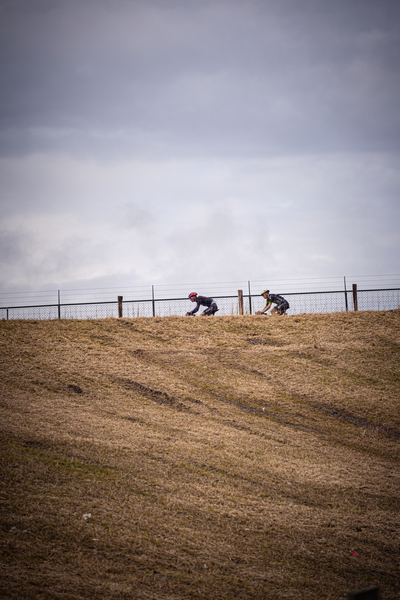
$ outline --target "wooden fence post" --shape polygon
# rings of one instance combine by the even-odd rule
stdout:
[[[118,318],[122,318],[123,314],[123,307],[122,302],[123,300],[123,296],[118,296]]]
[[[239,315],[243,315],[243,292],[242,290],[238,290],[238,295],[239,311]]]
[[[353,284],[352,286],[353,298],[354,311],[358,311],[358,307],[357,288],[357,284]]]

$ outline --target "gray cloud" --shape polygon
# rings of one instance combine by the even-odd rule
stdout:
[[[3,35],[1,68],[5,92],[2,103],[2,129],[6,147],[56,149],[85,147],[87,153],[104,150],[139,152],[148,145],[149,151],[207,153],[268,153],[379,149],[398,147],[399,119],[395,117],[399,99],[399,29],[395,21],[400,13],[394,2],[375,3],[367,0],[351,4],[320,2],[295,3],[223,2],[208,3],[186,2],[145,3],[138,2],[22,3],[23,10],[3,9],[5,28]]]
[[[22,0],[0,3],[0,73],[3,92],[0,101],[0,188],[3,274],[0,287],[49,282],[78,283],[126,278],[137,281],[285,277],[399,270],[399,202],[400,5],[388,0],[327,1],[195,0]]]

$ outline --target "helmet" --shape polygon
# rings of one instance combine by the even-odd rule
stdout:
[[[195,292],[193,292],[189,294],[188,298],[196,297],[198,294]]]
[[[269,294],[269,290],[265,289],[263,291],[262,289],[261,295],[268,294]]]

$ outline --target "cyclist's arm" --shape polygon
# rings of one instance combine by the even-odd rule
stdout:
[[[260,312],[263,313],[267,312],[272,305],[272,303],[271,302],[267,302],[267,304],[265,306]]]
[[[198,311],[200,307],[200,303],[198,301],[197,304],[195,308],[191,311],[192,316],[193,315],[198,312]]]

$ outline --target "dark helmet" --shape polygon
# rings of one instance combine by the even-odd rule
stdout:
[[[193,292],[189,294],[188,298],[196,297],[198,294],[195,292]]]

